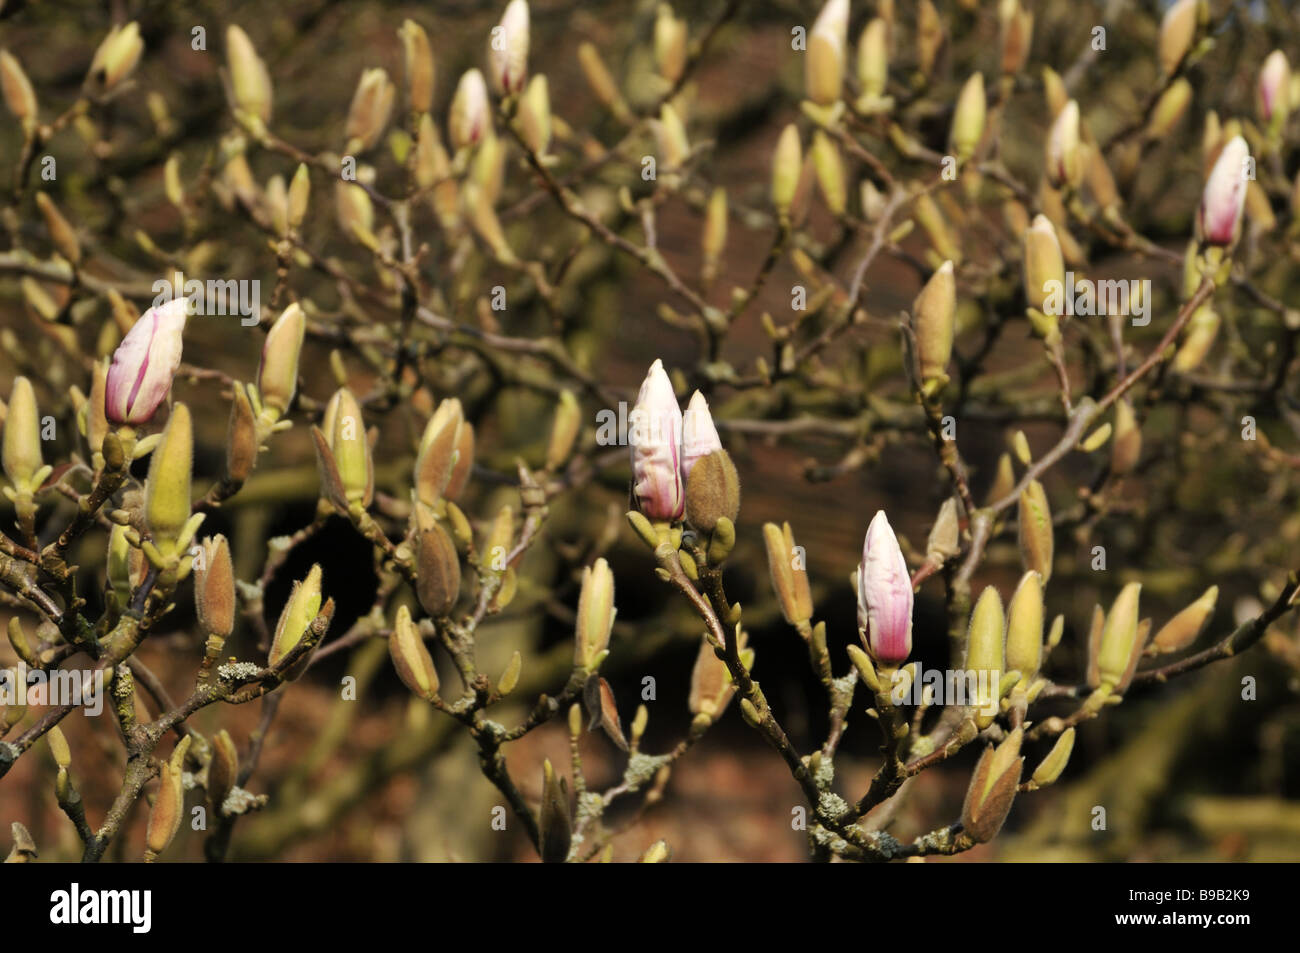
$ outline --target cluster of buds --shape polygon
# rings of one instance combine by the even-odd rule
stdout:
[[[629,416],[634,498],[640,514],[654,523],[669,524],[685,519],[700,532],[713,533],[724,520],[732,532],[740,504],[738,476],[734,464],[723,447],[704,396],[697,391],[692,397],[683,416],[671,382],[659,359],[654,362],[643,382],[635,405]]]

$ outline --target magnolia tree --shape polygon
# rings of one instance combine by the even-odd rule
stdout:
[[[0,804],[13,828],[13,861],[37,857],[30,805],[58,804],[86,858],[200,856],[263,856],[336,822],[386,779],[419,769],[463,736],[499,796],[481,824],[522,833],[545,862],[670,857],[672,842],[615,849],[630,819],[673,810],[673,773],[722,718],[742,719],[782,761],[804,802],[791,811],[813,859],[881,860],[958,854],[995,838],[1024,795],[1059,780],[1080,732],[1138,692],[1251,650],[1257,671],[1298,665],[1295,488],[1297,311],[1286,303],[1300,201],[1291,110],[1300,88],[1271,35],[1294,37],[1295,13],[1213,0],[1116,4],[831,0],[818,13],[629,3],[625,22],[531,22],[526,0],[513,0],[461,62],[436,9],[404,22],[372,51],[347,108],[302,122],[283,106],[289,71],[327,81],[324,61],[292,61],[285,29],[206,28],[179,11],[111,27],[74,89],[27,42],[0,53],[5,105],[4,376],[0,600],[13,653],[0,724]],[[259,763],[283,699],[321,680],[326,658],[352,659],[339,707],[364,705],[380,674],[378,645],[412,698],[368,754],[317,793],[261,780]],[[861,550],[808,555],[790,496],[802,477],[755,466],[783,443],[822,455],[802,476],[834,484]],[[710,86],[737,93],[762,80],[775,121],[758,172],[720,173],[721,138],[767,119],[734,118]],[[683,639],[699,651],[675,711],[652,689],[631,705],[610,686]],[[797,674],[771,662],[782,643],[802,641],[824,708],[795,731],[772,690]],[[368,604],[344,620],[338,602],[356,581],[332,570],[326,528],[342,524],[367,554]],[[487,662],[494,623],[551,616],[573,633],[557,651],[530,632],[503,664]],[[930,798],[898,820],[920,774],[971,771],[964,798]],[[930,457],[883,508],[857,502],[916,449]],[[240,516],[307,501],[287,535]],[[616,622],[618,601],[645,590],[659,612]],[[534,733],[567,739],[557,764],[524,746]],[[338,752],[349,714],[326,726],[315,764]],[[32,7],[12,21],[31,38],[53,32]],[[817,608],[852,587],[857,617]],[[255,729],[237,728],[231,705],[261,706]],[[111,776],[116,794],[82,798],[86,779]],[[643,374],[608,356],[634,342]],[[99,746],[68,741],[83,714]],[[191,83],[182,102],[168,73],[183,66]],[[651,718],[681,727],[651,745]],[[288,101],[308,110],[324,93],[297,90]],[[539,73],[576,59],[581,75]]]

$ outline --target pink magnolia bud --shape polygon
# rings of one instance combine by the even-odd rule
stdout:
[[[107,419],[118,424],[140,424],[149,420],[167,395],[182,354],[182,337],[188,315],[188,300],[182,297],[150,310],[141,316],[116,349],[107,376],[105,402]]]
[[[489,53],[491,68],[491,80],[494,90],[500,94],[516,93],[522,90],[526,78],[530,36],[530,24],[529,9],[526,0],[511,0],[506,9],[498,26],[492,30]]]
[[[697,390],[692,397],[683,416],[682,427],[682,475],[684,480],[689,478],[691,471],[697,461],[715,451],[722,449],[721,441],[711,416],[707,402],[703,395]]]
[[[1080,119],[1078,103],[1070,99],[1057,115],[1050,130],[1046,148],[1046,170],[1049,181],[1054,188],[1065,186],[1079,186],[1085,170],[1081,153],[1080,138]]]
[[[686,504],[680,461],[680,447],[682,431],[682,415],[670,381],[658,358],[647,373],[629,418],[631,425],[629,440],[631,447],[635,499],[642,513],[651,520],[675,521],[682,518]]]
[[[1241,136],[1235,136],[1222,150],[1206,183],[1197,218],[1198,231],[1203,241],[1215,245],[1230,245],[1237,239],[1247,191],[1247,164],[1250,158],[1248,145]]]
[[[869,525],[864,542],[862,561],[858,570],[858,604],[859,624],[864,631],[868,650],[877,662],[894,666],[906,660],[911,651],[912,631],[913,592],[907,565],[895,535],[883,511],[878,511]]]
[[[1260,74],[1258,84],[1258,95],[1262,119],[1266,122],[1273,120],[1276,112],[1279,121],[1285,120],[1290,105],[1289,100],[1291,75],[1287,56],[1280,50],[1274,50],[1266,59]]]
[[[449,122],[449,132],[454,148],[461,149],[477,143],[487,131],[490,121],[487,92],[483,77],[479,70],[471,69],[462,75],[452,101]]]

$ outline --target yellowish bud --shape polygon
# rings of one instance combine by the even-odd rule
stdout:
[[[1020,494],[1018,512],[1018,535],[1020,549],[1025,568],[1040,573],[1044,584],[1050,580],[1054,548],[1054,530],[1051,513],[1044,488],[1038,480],[1032,480]]]
[[[389,637],[389,651],[395,670],[404,684],[416,695],[428,701],[436,699],[439,688],[439,678],[430,653],[417,627],[413,622],[408,608],[404,605],[398,608],[393,629]]]

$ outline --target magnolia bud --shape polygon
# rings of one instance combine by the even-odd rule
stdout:
[[[773,158],[771,195],[774,206],[783,217],[788,214],[798,188],[803,165],[801,144],[797,126],[792,123],[783,128]]]
[[[25,132],[30,134],[36,127],[39,121],[37,100],[31,83],[16,58],[6,50],[0,50],[0,88],[3,92],[7,107],[21,123]]]
[[[237,24],[227,28],[227,57],[236,108],[264,122],[269,122],[272,112],[272,87],[268,72],[246,33]]]
[[[951,357],[955,330],[956,297],[953,262],[949,260],[934,272],[913,303],[914,326],[922,381],[943,383],[947,381],[946,369]]]
[[[443,496],[449,500],[457,499],[468,481],[472,468],[474,458],[475,438],[473,425],[467,421],[462,424],[456,447],[456,459]]]
[[[56,725],[51,728],[46,736],[53,759],[59,768],[66,769],[71,765],[71,754],[69,745],[61,729]]]
[[[402,604],[397,611],[394,626],[389,638],[389,651],[395,669],[400,679],[415,695],[428,701],[434,701],[439,689],[439,678],[430,653],[406,606]]]
[[[686,484],[686,517],[693,527],[706,532],[713,532],[720,520],[725,519],[734,524],[740,506],[740,493],[738,475],[733,462],[725,450],[719,449],[697,460]]]
[[[183,766],[185,757],[191,743],[191,736],[186,735],[177,744],[170,758],[161,768],[159,789],[149,815],[146,834],[147,850],[146,858],[150,859],[165,850],[179,829],[183,819],[184,803]]]
[[[308,168],[305,164],[300,163],[290,183],[287,200],[287,219],[289,227],[296,230],[301,227],[307,211],[310,194],[310,174]]]
[[[239,767],[238,755],[234,743],[227,730],[222,728],[213,736],[212,755],[209,763],[206,787],[210,798],[219,811],[230,792],[237,782]]]
[[[140,424],[149,420],[167,395],[182,355],[183,334],[188,316],[188,300],[182,297],[172,299],[160,307],[152,308],[138,319],[114,353],[106,382],[105,408],[108,419],[117,424]]]
[[[461,581],[461,567],[454,543],[450,536],[440,524],[434,522],[430,527],[421,531],[417,538],[417,594],[421,604],[427,613],[434,617],[443,617],[450,613],[459,596]]]
[[[1112,446],[1111,471],[1117,475],[1123,475],[1133,471],[1140,456],[1142,444],[1142,435],[1131,404],[1128,400],[1122,399],[1116,403],[1115,424],[1115,438]]]
[[[1259,113],[1262,120],[1274,129],[1280,129],[1290,111],[1291,73],[1286,55],[1280,50],[1274,50],[1266,59],[1260,73],[1257,89]]]
[[[550,144],[552,133],[552,124],[548,84],[545,75],[537,75],[530,80],[520,103],[518,117],[521,137],[530,150],[539,155],[545,154]]]
[[[1034,17],[1032,11],[1024,9],[1018,0],[1001,0],[998,12],[1001,30],[1001,73],[1005,76],[1010,76],[1019,72],[1024,66],[1027,60],[1032,40]]]
[[[827,0],[809,33],[808,48],[805,54],[805,90],[809,100],[823,106],[831,105],[839,100],[842,86],[849,14],[849,0]]]
[[[539,852],[544,863],[563,863],[567,859],[572,841],[572,829],[566,785],[556,775],[549,759],[544,761],[543,793],[539,819]]]
[[[860,36],[857,52],[857,75],[864,97],[870,99],[880,99],[886,90],[888,71],[888,25],[884,19],[877,17],[869,22]]]
[[[687,55],[687,26],[684,20],[674,17],[671,6],[664,3],[658,6],[654,32],[654,49],[656,66],[660,75],[670,84],[676,84],[684,73]]]
[[[996,589],[989,585],[983,590],[971,614],[967,639],[966,670],[982,674],[977,679],[976,697],[971,703],[976,723],[981,730],[991,724],[997,714],[997,703],[1000,696],[999,684],[1004,667],[1005,619],[1002,601]]]
[[[1024,574],[1008,606],[1007,615],[1006,665],[1009,671],[1020,671],[1021,677],[1018,684],[1026,689],[1030,680],[1037,672],[1040,665],[1043,640],[1044,611],[1042,581],[1038,573],[1031,570]]]
[[[1040,573],[1044,585],[1050,580],[1053,560],[1054,542],[1054,529],[1049,505],[1044,489],[1039,481],[1033,479],[1020,494],[1018,507],[1019,543],[1022,559],[1026,568]]]
[[[921,193],[915,201],[913,208],[915,219],[925,232],[940,260],[949,259],[958,265],[961,260],[960,238],[954,232],[938,205],[928,193]]]
[[[1079,110],[1076,100],[1069,100],[1055,118],[1048,135],[1045,158],[1048,180],[1055,189],[1065,186],[1076,187],[1081,183],[1085,169],[1080,141]]]
[[[295,301],[287,307],[271,328],[264,343],[258,377],[258,391],[264,406],[271,408],[277,417],[284,413],[293,399],[297,384],[299,358],[305,335],[305,317],[299,305]]]
[[[41,664],[38,656],[28,637],[20,619],[16,616],[10,616],[7,628],[7,632],[10,644],[18,658],[31,667],[38,668]]]
[[[961,820],[964,832],[977,843],[984,843],[994,838],[1000,830],[1009,812],[1018,789],[1024,759],[1018,755],[1024,732],[1018,727],[997,747],[987,747],[979,759],[964,801]]]
[[[490,74],[494,91],[502,95],[516,93],[522,90],[526,79],[530,37],[529,7],[525,0],[510,0],[497,27],[493,29],[489,46]]]
[[[348,152],[366,152],[376,144],[389,120],[396,91],[385,70],[377,67],[363,71],[351,102],[345,129]]]
[[[409,107],[412,112],[427,113],[432,107],[435,79],[435,65],[427,34],[423,27],[414,21],[407,18],[397,32],[403,44],[404,61]]]
[[[705,222],[701,242],[704,264],[703,268],[706,282],[711,280],[716,273],[717,265],[726,244],[728,225],[728,207],[726,191],[720,186],[715,188],[711,194],[706,210]]]
[[[428,189],[440,180],[446,178],[450,171],[448,160],[439,138],[432,116],[426,114],[421,117],[417,133],[414,172],[418,186],[422,189]]]
[[[1220,317],[1210,306],[1201,306],[1193,315],[1188,324],[1186,335],[1171,364],[1173,370],[1181,374],[1191,373],[1204,361],[1217,336],[1221,321]]]
[[[123,26],[114,26],[96,50],[85,81],[100,94],[108,92],[128,77],[135,68],[143,51],[143,44],[137,23],[133,21]]]
[[[581,428],[581,409],[576,398],[570,390],[561,391],[547,448],[545,465],[548,470],[558,470],[567,462]]]
[[[1248,165],[1251,161],[1248,145],[1239,134],[1227,143],[1216,161],[1205,186],[1197,217],[1198,236],[1209,245],[1228,246],[1235,242],[1239,234],[1246,193]]]
[[[255,463],[258,450],[257,427],[252,407],[243,384],[236,383],[227,433],[226,458],[226,475],[234,482],[241,483],[247,479]]]
[[[273,669],[279,670],[283,661],[302,640],[320,612],[322,597],[322,577],[321,568],[318,564],[312,566],[308,574],[303,580],[295,582],[288,600],[278,620],[268,658],[268,665]],[[306,667],[309,655],[295,661],[286,676],[291,680],[296,679]]]
[[[927,78],[931,75],[936,59],[944,38],[942,20],[931,0],[920,0],[917,14],[916,41],[918,69],[922,76]]]
[[[236,607],[235,596],[235,582],[230,551],[226,538],[220,534],[204,541],[202,567],[196,562],[194,575],[196,611],[200,625],[205,633],[226,637],[233,631]]]
[[[1068,94],[1061,76],[1049,66],[1044,66],[1042,71],[1045,99],[1047,104],[1049,116],[1053,118],[1059,115],[1069,100]]]
[[[1048,314],[1048,299],[1054,296],[1068,294],[1072,289],[1065,289],[1065,270],[1062,252],[1054,226],[1046,216],[1039,214],[1034,219],[1031,227],[1025,232],[1024,253],[1025,295],[1030,307]]]
[[[29,483],[43,468],[39,414],[32,385],[26,377],[18,376],[14,380],[4,426],[3,442],[0,446],[4,473],[15,487],[36,490]]]
[[[618,114],[626,112],[618,87],[603,61],[597,48],[590,42],[579,43],[578,52],[579,64],[594,95],[600,103]]]
[[[443,400],[426,426],[422,437],[416,462],[414,480],[417,499],[426,506],[432,507],[446,492],[456,461],[456,450],[463,423],[462,408],[459,399],[449,398]]]
[[[893,667],[905,661],[911,651],[912,639],[913,590],[906,561],[885,513],[882,509],[875,514],[865,535],[861,561],[858,570],[858,621],[865,643],[873,659],[882,666]]]
[[[46,193],[39,191],[36,195],[36,201],[45,221],[52,243],[62,256],[75,265],[81,261],[80,243],[73,228]]]
[[[960,552],[960,524],[956,497],[950,497],[942,504],[927,540],[927,559],[940,565]]]
[[[1101,636],[1097,658],[1097,671],[1102,687],[1122,692],[1126,688],[1143,647],[1138,644],[1140,583],[1126,583],[1106,617]]]
[[[663,368],[661,360],[656,359],[643,382],[636,402],[629,416],[632,427],[629,434],[634,482],[633,493],[640,511],[652,521],[679,521],[684,513],[685,499],[680,462],[682,416],[671,382]]]
[[[808,622],[814,612],[803,550],[796,547],[790,526],[788,522],[779,527],[773,523],[764,524],[763,531],[767,552],[771,583],[780,604],[783,615],[788,623],[797,627]]]
[[[1185,112],[1192,98],[1192,85],[1184,76],[1176,80],[1163,92],[1152,110],[1146,129],[1147,136],[1153,139],[1160,139],[1169,135]]]
[[[1191,645],[1199,636],[1212,615],[1217,602],[1218,586],[1212,586],[1195,601],[1176,614],[1157,632],[1152,641],[1152,647],[1156,653],[1167,653],[1179,651]]]
[[[576,667],[585,671],[597,669],[607,648],[616,612],[614,605],[614,581],[612,573],[605,559],[600,557],[593,565],[584,567],[575,628],[575,648],[574,663]]]
[[[1086,179],[1094,199],[1104,213],[1120,207],[1120,194],[1102,149],[1091,149],[1087,167]]]
[[[1075,728],[1071,727],[1062,733],[1051,750],[1039,765],[1031,777],[1031,781],[1034,786],[1040,788],[1054,783],[1061,775],[1068,763],[1073,748],[1075,736]]]
[[[490,123],[487,91],[481,71],[472,69],[462,75],[452,101],[449,122],[449,135],[454,148],[463,149],[478,142],[487,133]]]
[[[684,477],[688,478],[697,461],[723,447],[711,415],[707,401],[699,390],[694,392],[682,419],[682,443],[681,464]]]
[[[711,719],[715,718],[735,691],[730,682],[730,674],[725,662],[717,657],[717,653],[707,639],[702,639],[692,672],[688,702],[688,706],[692,715],[704,715]]]
[[[127,527],[115,523],[110,533],[106,562],[107,577],[119,607],[124,608],[129,602],[132,591],[133,568],[132,563],[133,555],[138,556],[140,551],[132,547],[127,536]]]
[[[165,555],[175,552],[191,514],[191,479],[193,452],[193,441],[191,415],[185,404],[179,402],[174,405],[160,442],[153,452],[146,485],[145,502],[145,519],[156,547]]]
[[[838,147],[831,138],[819,129],[814,134],[811,154],[820,190],[828,209],[836,216],[842,215],[847,207],[847,189],[843,164]]]
[[[973,155],[984,133],[986,120],[986,97],[983,77],[981,73],[975,73],[967,81],[959,95],[954,113],[950,135],[951,147],[959,161],[964,161]]]
[[[681,168],[690,155],[690,147],[684,124],[675,108],[669,103],[665,103],[661,108],[659,121],[655,127],[660,158],[665,169],[672,170]]]
[[[104,359],[95,362],[92,371],[92,382],[86,417],[86,432],[87,442],[93,454],[101,454],[104,439],[108,431],[108,422],[105,407],[109,362]]]
[[[690,712],[697,717],[702,716],[710,722],[716,720],[725,709],[737,690],[726,662],[722,660],[707,639],[702,640],[692,672],[688,704]],[[741,663],[748,669],[753,665],[754,651],[746,647],[746,636],[742,631],[738,640],[738,652]]]
[[[368,246],[375,242],[372,231],[374,222],[373,205],[367,192],[355,183],[340,180],[335,184],[336,214],[340,228],[344,234]]]
[[[1162,71],[1167,76],[1173,74],[1190,48],[1196,32],[1198,17],[1198,6],[1201,0],[1177,0],[1166,12],[1161,23],[1158,39],[1158,57]]]
[[[373,461],[360,407],[354,395],[346,388],[339,388],[327,407],[326,416],[328,443],[347,500],[368,506],[373,498]]]

